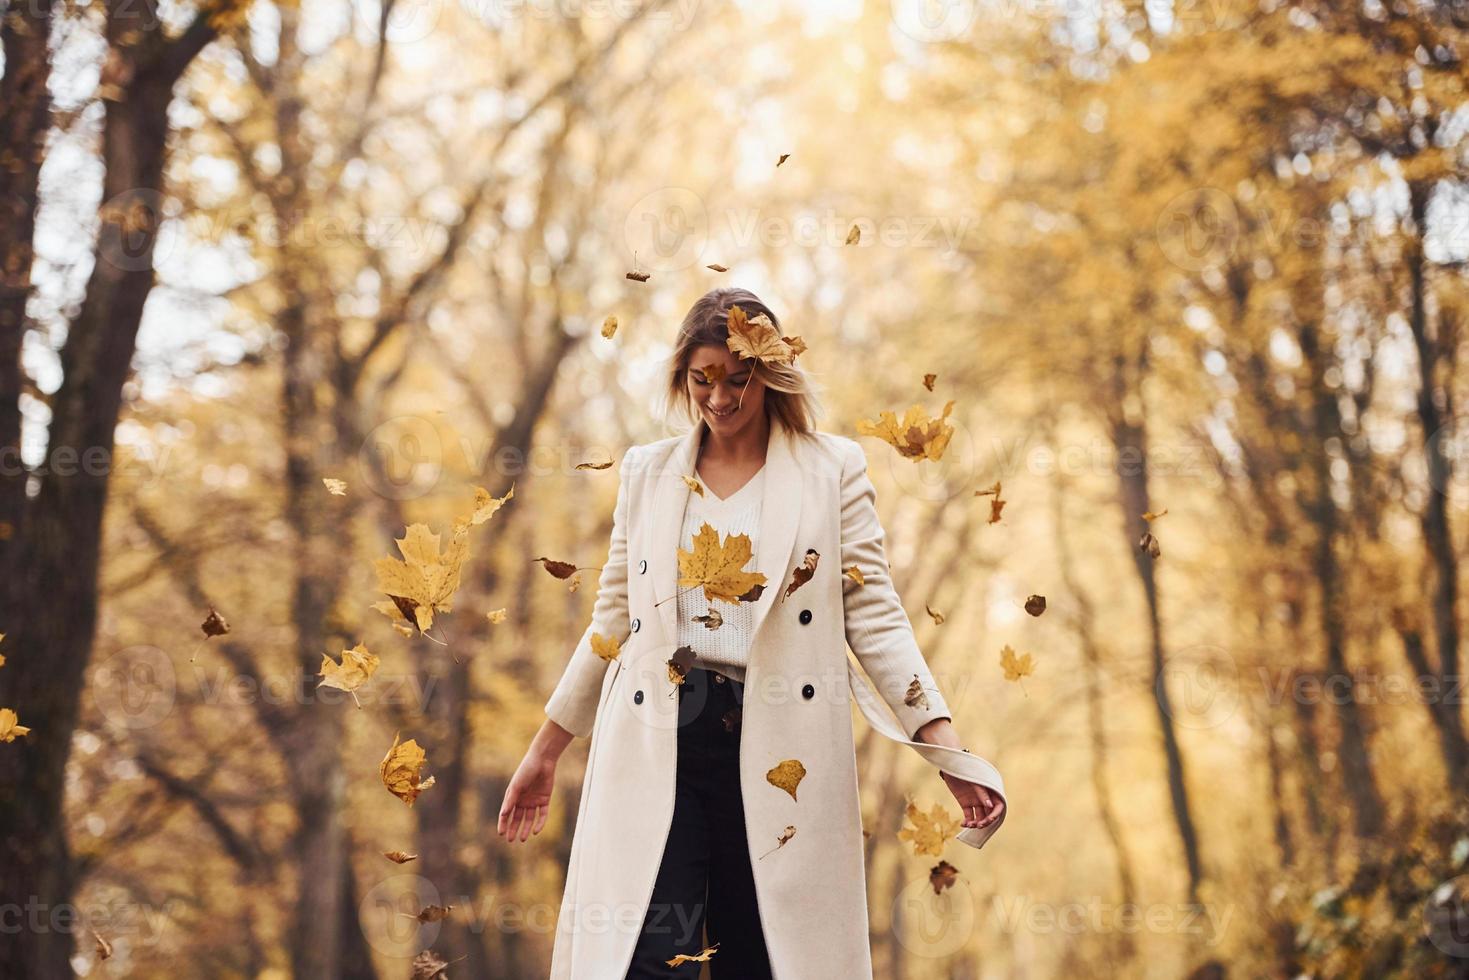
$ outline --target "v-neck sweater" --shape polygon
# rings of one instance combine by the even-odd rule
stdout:
[[[680,646],[689,646],[694,653],[694,666],[716,671],[738,682],[744,682],[753,615],[751,603],[732,603],[719,599],[707,601],[702,588],[679,589],[677,600],[677,641]],[[761,513],[766,468],[763,464],[754,476],[727,498],[719,498],[705,485],[703,496],[690,491],[683,519],[683,530],[680,547],[688,549],[706,521],[717,531],[721,545],[730,534],[747,534],[751,543],[751,560],[744,568],[752,570]],[[693,618],[717,612],[723,622],[712,630]]]

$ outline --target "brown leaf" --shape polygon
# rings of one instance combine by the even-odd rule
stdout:
[[[559,579],[567,579],[577,571],[578,567],[571,563],[556,560],[546,557],[538,557],[532,561],[541,562],[546,571]]]
[[[779,155],[776,165],[778,167],[786,161],[792,154],[784,153]]]
[[[454,906],[452,905],[447,906],[429,905],[418,912],[414,917],[422,923],[431,923],[441,921],[448,917]]]
[[[390,860],[398,864],[405,864],[417,859],[418,855],[396,850],[383,852],[384,856]]]
[[[110,958],[113,954],[113,946],[97,933],[95,929],[89,927],[95,942],[95,950],[99,959],[104,961]]]
[[[988,523],[997,523],[1000,519],[1001,512],[1006,502],[1000,498],[1001,488],[1001,482],[997,481],[990,489],[975,491],[975,496],[981,496],[992,495],[991,512]]]
[[[931,392],[934,390],[934,385],[937,375],[934,373],[926,373],[923,378],[923,384],[926,389]]]
[[[1045,597],[1041,595],[1035,594],[1030,596],[1025,600],[1024,607],[1026,612],[1034,617],[1039,617],[1044,613],[1047,607],[1047,603]]]
[[[672,657],[667,661],[668,673],[671,682],[676,685],[681,685],[684,681],[689,670],[693,665],[695,658],[694,652],[688,645],[678,646]]]
[[[625,275],[627,279],[645,283],[650,277],[649,273],[639,272],[629,272]]]
[[[712,630],[717,629],[722,626],[723,622],[722,616],[717,609],[711,607],[707,614],[691,617],[691,621],[703,623],[707,629]]]
[[[784,846],[794,835],[796,831],[796,827],[792,825],[788,825],[782,833],[778,836],[776,845],[768,851],[761,855],[761,860],[765,856]]]
[[[1150,532],[1144,532],[1139,541],[1139,545],[1140,549],[1152,558],[1156,559],[1160,557],[1160,546],[1156,537]]]
[[[400,745],[400,733],[395,735],[394,742],[380,764],[380,775],[383,783],[388,790],[411,807],[421,791],[433,785],[434,776],[420,783],[420,772],[426,761],[426,755],[414,739]]]
[[[860,230],[857,224],[853,224],[849,231],[844,244],[849,245],[860,243]]]
[[[935,894],[939,894],[944,890],[953,886],[956,882],[959,873],[957,868],[945,860],[942,860],[930,870],[930,883],[934,889]]]
[[[574,468],[580,470],[584,469],[589,470],[604,470],[612,466],[615,461],[609,460],[605,462],[583,462],[576,464]]]
[[[229,634],[230,627],[211,605],[208,614],[201,627],[207,637]]]
[[[722,273],[728,271],[728,268],[722,265],[715,263],[711,263],[705,267],[714,271]]]
[[[804,766],[798,759],[785,759],[770,769],[766,774],[767,781],[772,785],[789,793],[792,797],[793,801],[797,799],[797,788],[807,772]]]
[[[927,711],[931,706],[916,673],[905,693],[904,702],[908,707],[918,707]]]
[[[940,625],[944,623],[946,618],[945,615],[932,609],[926,602],[925,605],[925,609],[930,616],[934,621],[936,625]]]
[[[795,591],[803,585],[810,581],[817,567],[820,555],[815,549],[808,548],[805,553],[802,564],[793,570],[792,580],[785,590],[782,596],[782,602],[786,599]]]

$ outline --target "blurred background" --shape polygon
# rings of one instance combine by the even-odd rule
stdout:
[[[964,743],[999,765],[1011,802],[1006,825],[981,852],[950,843],[955,884],[936,894],[930,857],[898,837],[907,800],[958,808],[930,768],[856,719],[875,967],[883,978],[1469,977],[1469,743],[1465,729],[1460,559],[1466,555],[1465,383],[1469,4],[1393,2],[633,2],[0,0],[0,710],[0,843],[0,975],[7,977],[407,978],[428,949],[458,978],[546,976],[587,743],[568,749],[547,830],[518,848],[493,833],[500,800],[595,599],[596,571],[560,581],[532,561],[544,555],[593,570],[605,560],[617,471],[576,468],[666,435],[654,397],[682,313],[711,287],[746,286],[777,310],[825,392],[824,430],[856,437],[858,420],[954,402],[944,457],[916,462],[864,435],[896,582]],[[457,590],[426,636],[394,629],[374,567],[416,523],[444,536],[482,487],[496,496],[515,496],[471,534]],[[422,746],[434,783],[410,808],[385,789],[378,767],[396,735]],[[353,693],[317,686],[323,659],[361,642],[381,662]],[[1031,657],[1029,674],[1001,667],[1004,648]]]

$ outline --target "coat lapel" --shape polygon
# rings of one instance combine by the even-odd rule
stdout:
[[[784,578],[793,548],[800,517],[804,481],[789,436],[779,424],[772,422],[767,446],[760,525],[755,544],[754,569],[766,575],[765,589],[754,606],[751,636],[751,651],[760,627],[785,586]],[[690,489],[681,476],[694,476],[698,449],[707,425],[702,420],[674,447],[662,469],[653,475],[656,482],[652,500],[650,543],[654,554],[649,557],[654,595],[669,645],[677,644],[677,549],[690,549],[692,542],[682,540],[681,531]]]

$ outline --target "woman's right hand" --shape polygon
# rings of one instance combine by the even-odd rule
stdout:
[[[508,785],[498,818],[497,833],[509,843],[522,842],[541,831],[547,819],[554,783],[557,755],[544,750],[538,740],[527,752]]]

